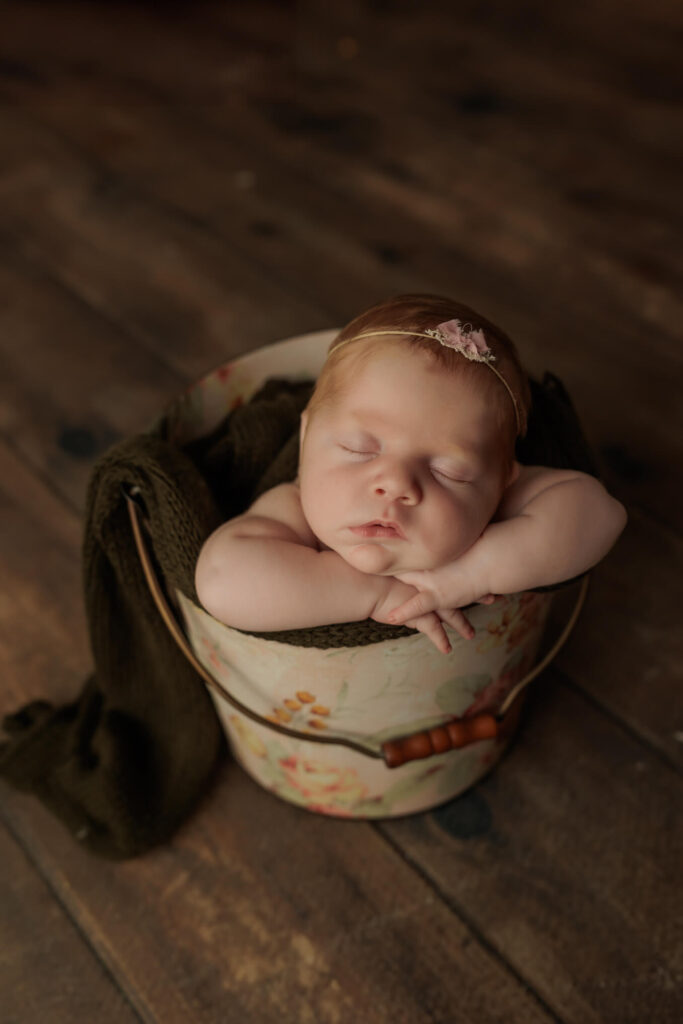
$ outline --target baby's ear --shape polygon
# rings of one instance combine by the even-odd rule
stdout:
[[[519,462],[513,460],[512,466],[510,471],[505,485],[505,489],[509,488],[518,478],[520,474],[522,468]]]
[[[299,461],[301,461],[301,457],[304,439],[308,423],[308,410],[306,409],[301,413],[300,420],[299,452]]]

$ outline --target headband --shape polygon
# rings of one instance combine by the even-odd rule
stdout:
[[[335,344],[328,352],[328,357],[336,350],[352,341],[373,336],[390,335],[406,335],[425,338],[438,341],[442,346],[450,348],[462,355],[469,360],[484,363],[498,378],[506,389],[512,401],[514,408],[518,435],[521,435],[521,422],[518,404],[514,394],[504,377],[493,365],[496,357],[487,345],[482,329],[473,330],[471,324],[464,325],[457,318],[440,324],[435,328],[429,328],[424,331],[385,330],[371,331],[359,334]]]

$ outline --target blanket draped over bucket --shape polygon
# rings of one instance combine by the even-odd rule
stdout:
[[[113,445],[95,464],[88,486],[83,549],[83,585],[94,670],[73,702],[56,708],[46,701],[34,701],[4,718],[5,740],[0,747],[0,775],[16,787],[34,793],[93,853],[110,858],[130,858],[168,840],[206,791],[226,749],[222,728],[202,680],[182,655],[161,620],[146,583],[134,543],[123,488],[137,487],[146,515],[155,564],[170,596],[176,587],[195,601],[194,567],[203,541],[221,522],[244,511],[260,493],[297,475],[299,417],[311,394],[312,383],[269,380],[248,404],[232,411],[209,436],[187,443],[175,442],[178,407],[174,404],[152,430]],[[526,438],[518,442],[517,457],[523,463],[576,469],[598,475],[565,388],[548,373],[541,384],[531,380],[533,406]],[[320,640],[320,630],[260,635],[319,646],[334,646],[338,641]],[[402,627],[381,627],[389,637],[411,632]]]

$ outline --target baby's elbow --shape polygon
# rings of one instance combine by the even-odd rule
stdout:
[[[208,545],[205,545],[200,552],[195,569],[194,582],[196,594],[200,604],[210,615],[223,622],[226,612],[225,604],[226,588],[215,559],[208,549]]]
[[[229,551],[224,544],[219,550],[212,549],[208,542],[200,553],[195,569],[195,591],[201,607],[216,620],[237,630],[252,630],[269,627],[261,625],[260,592],[255,580],[257,576],[248,557],[245,565],[240,545],[233,545]]]
[[[626,526],[628,516],[623,504],[604,491],[602,504],[596,510],[594,522],[596,553],[597,557],[595,561],[600,561],[613,547]]]
[[[624,505],[610,494],[601,482],[594,478],[588,478],[586,485],[592,495],[592,499],[585,509],[581,517],[583,535],[586,539],[586,553],[591,566],[595,565],[603,559],[613,547],[626,525],[628,516]]]
[[[628,521],[628,516],[625,506],[615,498],[611,497],[610,520],[611,531],[613,535],[612,544],[614,544],[623,531]]]
[[[208,611],[210,610],[208,606],[213,603],[213,592],[211,568],[208,563],[208,559],[202,550],[195,567],[194,582],[195,591],[200,604]]]

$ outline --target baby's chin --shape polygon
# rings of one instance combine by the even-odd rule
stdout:
[[[368,544],[357,544],[339,551],[343,558],[356,569],[365,573],[379,575],[393,575],[397,572],[402,571],[408,572],[415,568],[412,564],[408,565],[405,558],[393,551],[388,545],[366,543]]]

